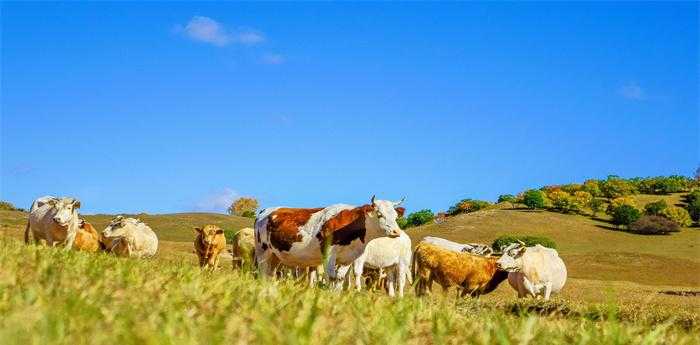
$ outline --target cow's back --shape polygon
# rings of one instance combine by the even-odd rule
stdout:
[[[92,252],[96,252],[99,248],[99,235],[92,225],[90,223],[84,222],[80,227],[77,232],[75,241],[73,247],[78,250],[83,251]]]
[[[567,277],[567,271],[564,262],[559,256],[557,251],[553,249],[544,247],[538,245],[533,247],[528,248],[523,255],[523,267],[522,272],[525,277],[532,282],[537,283],[552,282],[552,292],[558,292],[565,284]]]
[[[427,236],[421,240],[421,243],[426,243],[445,249],[456,252],[462,252],[465,246],[462,244],[445,239],[431,236]]]
[[[158,244],[158,239],[154,232],[145,224],[140,222],[138,223],[130,223],[114,231],[112,236],[104,238],[108,246],[114,246],[114,244],[118,244],[118,252],[114,252],[122,256],[126,256],[125,249],[127,245],[131,247],[131,253],[127,256],[136,257],[150,257],[156,255]]]
[[[368,242],[363,253],[365,264],[375,268],[379,268],[388,267],[392,265],[398,264],[400,259],[405,259],[406,263],[410,262],[411,254],[411,242],[409,237],[402,231],[401,235],[397,238],[381,237],[372,240]]]

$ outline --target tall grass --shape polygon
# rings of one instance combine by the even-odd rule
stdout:
[[[684,329],[672,321],[648,322],[643,317],[629,321],[621,321],[614,307],[604,317],[591,317],[584,312],[573,312],[557,306],[543,313],[530,308],[546,308],[548,304],[494,305],[474,300],[457,299],[439,294],[421,299],[412,296],[399,300],[391,299],[382,294],[363,292],[338,293],[320,289],[309,289],[291,281],[257,280],[248,272],[231,272],[229,268],[212,273],[203,272],[188,262],[120,259],[102,254],[90,254],[27,246],[10,239],[0,239],[0,344],[227,344],[259,343],[268,344],[422,344],[426,343],[449,344],[694,344],[693,330]]]

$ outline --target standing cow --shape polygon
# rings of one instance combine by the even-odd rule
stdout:
[[[155,255],[158,247],[158,240],[156,235],[153,230],[140,220],[133,218],[126,218],[117,215],[103,231],[101,238],[102,244],[107,252],[110,252],[122,257],[151,257]]]
[[[326,274],[331,284],[338,288],[343,284],[336,274],[336,265],[349,265],[363,253],[366,243],[378,237],[399,237],[401,231],[396,221],[398,215],[396,209],[402,201],[396,202],[376,199],[372,196],[370,204],[359,206],[339,204],[321,208],[297,208],[277,207],[265,209],[258,214],[255,224],[255,260],[262,273],[269,276],[274,275],[271,265],[274,261],[273,257],[278,258],[281,263],[290,267],[314,267],[323,263],[326,256]]]
[[[525,247],[522,242],[512,244],[503,249],[503,256],[497,261],[499,268],[509,272],[508,279],[509,283],[518,293],[518,297],[532,296],[538,298],[543,296],[545,300],[549,300],[551,294],[560,291],[566,282],[567,272],[564,262],[559,256],[557,251],[553,249],[544,247],[538,244],[533,247]]]
[[[363,274],[365,267],[378,270],[381,281],[382,270],[387,270],[387,274],[388,292],[391,297],[395,296],[394,287],[395,283],[398,282],[398,287],[399,297],[403,297],[406,279],[412,284],[412,277],[410,269],[412,253],[411,248],[411,241],[409,237],[405,232],[401,231],[400,236],[395,238],[382,237],[371,240],[367,245],[363,253],[353,263],[353,270],[356,289],[360,292]]]
[[[67,250],[72,248],[80,225],[80,221],[78,213],[80,206],[80,201],[74,198],[68,197],[59,198],[51,196],[45,196],[39,198],[34,201],[31,207],[24,236],[25,243],[29,243],[30,230],[36,243],[44,239],[49,246],[55,246],[62,243]]]
[[[215,225],[206,225],[202,228],[198,227],[194,228],[197,235],[194,242],[194,247],[199,259],[199,263],[202,268],[216,269],[218,265],[220,253],[226,249],[226,240],[222,229]]]

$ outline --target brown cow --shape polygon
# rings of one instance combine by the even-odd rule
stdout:
[[[508,277],[508,272],[498,269],[497,264],[498,257],[485,257],[462,252],[450,251],[428,243],[420,243],[414,251],[412,264],[415,278],[417,282],[416,287],[416,294],[420,296],[431,290],[433,281],[438,282],[445,291],[452,286],[457,286],[462,289],[461,296],[469,295],[474,297],[491,292]]]
[[[197,227],[193,229],[197,232],[197,236],[194,242],[194,247],[199,259],[200,267],[214,269],[218,266],[219,258],[220,253],[226,248],[226,240],[222,229],[215,225],[206,225],[202,228]]]
[[[80,219],[80,223],[73,246],[74,249],[81,251],[92,252],[97,252],[100,248],[99,234],[92,225],[83,219]]]

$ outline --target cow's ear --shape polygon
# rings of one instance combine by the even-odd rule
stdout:
[[[79,209],[81,206],[81,204],[79,200],[78,199],[74,199],[72,203],[74,208],[77,209]]]
[[[221,229],[217,229],[216,232],[216,234],[223,234],[224,232],[225,231]]]
[[[396,213],[397,211],[398,217],[403,217],[405,212],[405,208],[403,207],[399,207],[395,208]]]
[[[194,227],[193,230],[196,232],[194,233],[198,233],[201,234],[202,232],[202,228],[198,227]]]

